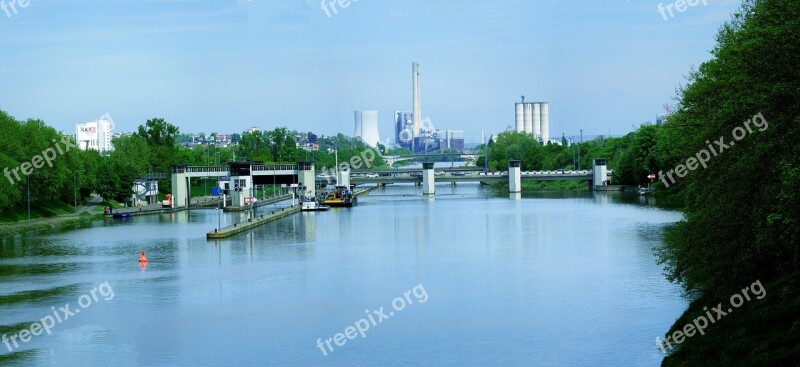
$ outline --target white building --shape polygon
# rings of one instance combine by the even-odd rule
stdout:
[[[354,115],[355,117],[355,127],[354,136],[359,137],[368,145],[372,147],[376,147],[380,141],[378,127],[378,111],[374,110],[366,110],[362,111],[355,111]]]
[[[85,123],[86,124],[76,124],[76,142],[79,149],[84,150],[95,150],[101,152],[105,152],[113,150],[112,141],[112,124],[110,120],[104,118],[99,120]]]

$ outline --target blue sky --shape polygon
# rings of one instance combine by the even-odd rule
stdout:
[[[523,93],[529,101],[550,101],[551,136],[604,134],[621,135],[662,112],[664,103],[674,104],[675,91],[693,67],[709,59],[718,28],[738,9],[740,1],[708,0],[666,19],[657,11],[660,1],[644,0],[440,0],[357,0],[329,17],[316,0],[35,0],[9,17],[0,9],[0,108],[20,119],[39,118],[62,131],[74,133],[74,124],[94,120],[107,112],[114,118],[117,130],[131,131],[151,117],[163,117],[185,132],[238,132],[254,125],[266,130],[280,125],[301,131],[353,134],[353,110],[378,109],[382,139],[390,135],[393,110],[411,110],[411,62],[421,63],[422,111],[438,128],[464,129],[468,140],[479,141],[482,128],[488,136],[514,124],[514,103]]]

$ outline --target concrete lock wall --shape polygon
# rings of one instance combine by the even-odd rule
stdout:
[[[314,166],[312,162],[299,162],[298,165],[299,172],[298,173],[298,179],[299,183],[305,187],[305,191],[300,195],[310,196],[312,197],[316,195],[316,191],[315,172]]]
[[[173,168],[173,174],[171,175],[172,197],[172,208],[181,208],[186,206],[186,201],[188,196],[186,184],[187,178],[186,174],[182,170],[181,168]]]

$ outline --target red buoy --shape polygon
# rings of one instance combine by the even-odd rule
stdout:
[[[139,262],[142,263],[147,263],[148,261],[148,259],[146,258],[144,250],[141,251],[141,257],[140,255]]]

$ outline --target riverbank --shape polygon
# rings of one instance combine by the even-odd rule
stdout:
[[[704,296],[692,302],[687,310],[674,324],[667,335],[671,335],[680,330],[685,330],[686,325],[693,325],[693,320],[704,316],[710,310],[721,302],[723,306],[722,311],[728,314],[712,323],[703,331],[703,335],[690,331],[693,335],[682,342],[678,348],[664,359],[663,366],[709,365],[709,356],[714,356],[714,365],[727,366],[736,365],[787,366],[796,364],[796,356],[800,354],[800,321],[797,317],[797,311],[800,307],[800,278],[795,273],[763,284],[764,294],[761,300],[755,297],[729,312],[729,299],[714,299]],[[719,315],[716,311],[712,311],[712,316],[716,319]]]
[[[47,207],[31,207],[31,221],[19,219],[27,217],[27,210],[23,215],[17,211],[10,215],[3,216],[6,219],[13,218],[17,220],[0,223],[0,237],[10,236],[43,230],[60,228],[68,226],[86,224],[94,220],[102,219],[103,207],[110,206],[117,208],[121,206],[114,201],[108,202],[104,201],[99,196],[93,195],[87,202],[76,209],[68,204],[59,202]]]

